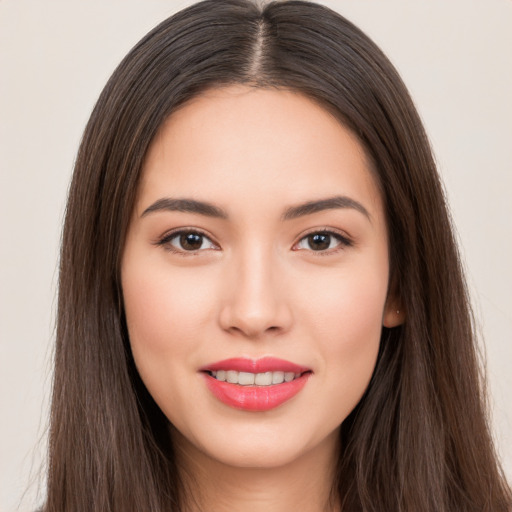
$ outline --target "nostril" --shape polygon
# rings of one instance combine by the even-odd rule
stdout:
[[[251,295],[247,293],[244,295],[239,290],[239,293],[228,297],[225,304],[223,304],[219,313],[219,325],[224,331],[234,335],[239,335],[250,338],[259,338],[266,335],[274,336],[289,330],[293,322],[293,316],[289,304],[284,301],[279,299],[277,295],[270,297],[261,297],[257,300]]]

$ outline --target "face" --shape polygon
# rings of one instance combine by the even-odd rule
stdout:
[[[293,462],[308,452],[335,444],[339,426],[357,404],[369,383],[376,361],[382,325],[392,326],[396,310],[387,298],[389,269],[387,235],[382,201],[368,159],[356,138],[324,109],[300,94],[284,91],[231,87],[210,91],[188,103],[167,120],[149,150],[122,260],[122,284],[130,342],[136,366],[147,388],[178,433],[173,434],[192,451],[229,466],[271,467]]]

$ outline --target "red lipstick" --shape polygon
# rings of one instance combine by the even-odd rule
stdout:
[[[200,371],[204,373],[207,387],[218,400],[231,407],[248,411],[267,411],[275,408],[292,398],[300,392],[307,382],[311,373],[311,369],[284,360],[271,357],[266,357],[261,359],[233,358],[220,361],[202,367]],[[250,385],[243,385],[237,382],[228,382],[225,378],[226,373],[230,380],[232,376],[236,380],[240,371],[249,375],[250,380],[254,376],[256,380],[266,374],[267,384],[271,377],[280,383],[261,385],[256,382]],[[217,375],[222,376],[220,380],[214,376]],[[287,376],[284,382],[283,374]]]

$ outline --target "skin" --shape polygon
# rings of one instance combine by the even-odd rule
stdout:
[[[339,426],[353,409],[366,389],[375,366],[382,326],[392,327],[402,321],[394,298],[388,296],[389,266],[387,232],[382,201],[369,160],[355,136],[320,106],[298,93],[233,86],[204,93],[170,116],[149,149],[122,260],[122,284],[131,346],[138,371],[152,396],[173,425],[170,430],[186,480],[193,477],[196,503],[187,503],[187,510],[244,510],[248,511],[331,510],[329,495],[336,458]],[[278,357],[310,368],[313,374],[298,395],[273,410],[258,413],[239,410],[222,403],[207,389],[201,366],[232,357],[260,358],[266,356]],[[194,212],[146,209],[162,198],[186,198],[208,202],[223,210],[228,218],[217,218]],[[284,220],[286,208],[335,196],[347,197],[364,207],[366,214],[354,207],[332,208]],[[186,250],[173,230],[180,229],[204,233],[195,250]],[[311,244],[308,235],[328,230],[333,233],[326,246]]]

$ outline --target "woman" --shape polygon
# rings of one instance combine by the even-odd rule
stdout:
[[[216,0],[197,4],[168,19],[146,36],[121,63],[101,95],[84,134],[69,195],[62,250],[47,510],[282,510],[297,506],[305,510],[494,510],[510,510],[512,497],[496,461],[484,413],[467,294],[439,180],[424,131],[404,85],[386,58],[356,27],[322,6],[300,2],[272,3],[261,8],[242,0]]]

